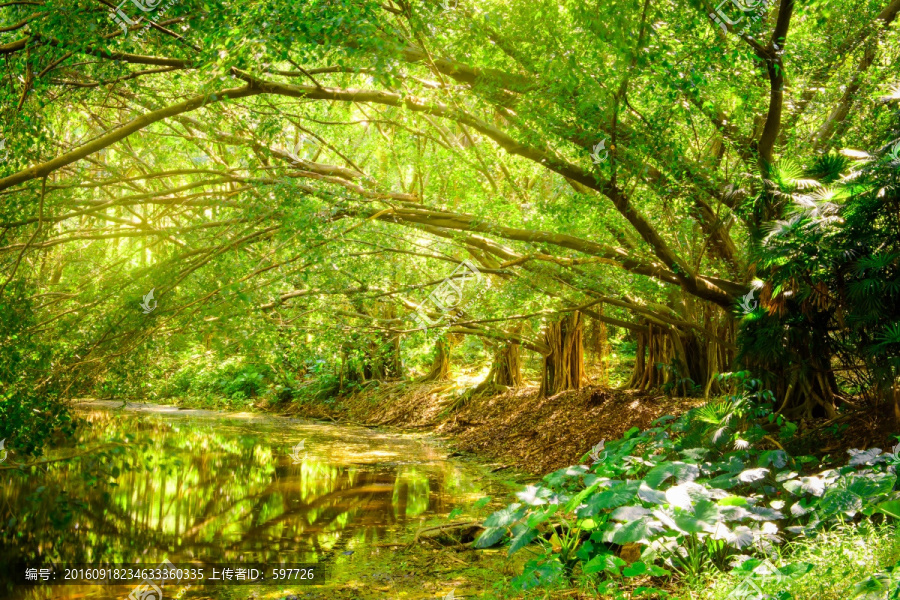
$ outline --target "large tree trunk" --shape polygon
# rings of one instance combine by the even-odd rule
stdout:
[[[422,379],[422,381],[445,381],[450,379],[450,361],[452,346],[452,334],[449,334],[445,337],[439,338],[436,343],[434,356],[430,370]]]
[[[510,387],[518,387],[522,386],[524,382],[521,369],[520,345],[515,343],[508,343],[501,346],[495,354],[492,369],[494,373],[494,384]]]
[[[729,326],[716,328],[716,323],[707,323],[707,333],[698,333],[695,329],[683,330],[677,327],[666,327],[650,322],[648,326],[649,334],[638,333],[636,356],[632,375],[625,388],[643,390],[662,388],[670,393],[685,396],[716,394],[720,392],[716,377],[723,369],[727,369],[733,361],[734,348],[728,337]],[[715,334],[708,334],[710,328]]]
[[[510,388],[523,386],[524,382],[521,372],[520,344],[509,342],[501,345],[495,350],[491,368],[485,379],[472,390],[472,396],[487,395],[503,392]]]
[[[558,322],[549,324],[545,332],[545,344],[551,348],[549,355],[544,356],[540,392],[541,396],[551,396],[563,391],[571,389],[580,389],[585,376],[582,339],[583,335],[583,320],[580,312],[576,311],[566,315]]]
[[[402,364],[400,350],[400,335],[393,333],[381,333],[373,337],[365,336],[358,342],[362,352],[358,360],[352,360],[348,372],[348,379],[361,383],[372,380],[383,381],[402,377]],[[360,302],[356,302],[354,306],[357,312],[383,320],[389,321],[396,317],[396,309],[391,305],[377,305],[370,310]]]
[[[839,387],[835,378],[832,364],[835,348],[828,329],[834,325],[830,307],[817,304],[816,296],[797,300],[795,295],[772,299],[770,283],[765,285],[760,294],[760,302],[765,311],[759,318],[744,323],[741,330],[742,352],[739,359],[743,366],[762,379],[763,387],[772,391],[777,400],[777,412],[792,420],[809,419],[820,417],[837,417],[836,403],[842,401],[838,394]]]
[[[609,386],[609,371],[608,367],[609,357],[609,347],[607,326],[604,321],[597,319],[591,319],[590,338],[589,346],[593,353],[593,360],[597,363],[599,374],[599,378],[598,383],[603,386]],[[598,311],[601,316],[603,316],[603,306],[601,305]]]

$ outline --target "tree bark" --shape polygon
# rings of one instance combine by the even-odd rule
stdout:
[[[487,376],[473,391],[473,395],[483,395],[503,392],[510,388],[523,386],[524,381],[521,371],[520,345],[513,342],[503,344],[495,350],[491,368]]]
[[[422,381],[445,381],[450,379],[450,362],[452,347],[452,334],[438,339],[435,346],[435,353],[430,370],[422,379]]]
[[[544,356],[540,392],[540,396],[551,396],[563,391],[571,389],[580,389],[585,376],[583,352],[583,320],[580,312],[575,311],[566,315],[559,321],[548,325],[544,335],[546,344],[551,348],[550,354]]]

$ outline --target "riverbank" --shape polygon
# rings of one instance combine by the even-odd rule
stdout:
[[[540,397],[537,384],[532,383],[491,396],[467,397],[475,379],[468,375],[451,382],[394,381],[388,382],[371,382],[363,389],[344,395],[277,402],[260,398],[236,407],[228,401],[185,398],[162,400],[180,407],[226,410],[249,410],[280,415],[395,430],[433,433],[445,439],[457,453],[468,453],[497,471],[508,468],[537,477],[576,463],[599,441],[617,439],[632,428],[645,429],[665,415],[677,416],[706,403],[706,399],[673,397],[657,392],[643,392],[592,385],[547,397]],[[874,411],[856,407],[831,420],[812,423],[798,422],[795,436],[785,446],[792,454],[833,455],[844,461],[848,448],[891,447],[896,443],[893,416],[886,410]]]
[[[424,430],[449,438],[455,449],[461,452],[471,452],[496,463],[495,468],[511,467],[537,476],[575,463],[599,441],[618,438],[631,428],[645,429],[662,416],[680,414],[703,403],[702,399],[675,399],[659,394],[649,394],[590,386],[545,398],[539,397],[537,385],[530,385],[492,396],[465,399],[461,389],[450,383],[389,382],[352,394],[317,403],[285,403],[262,407],[282,414],[354,423],[362,425]]]
[[[397,382],[372,386],[351,395],[308,403],[255,404],[254,411],[282,414],[284,423],[275,426],[282,447],[297,440],[284,432],[293,428],[308,442],[304,451],[312,455],[329,446],[312,438],[310,418],[359,427],[341,427],[340,444],[354,447],[349,464],[357,465],[362,452],[371,452],[387,465],[412,464],[385,458],[381,451],[368,447],[367,439],[395,438],[409,442],[429,439],[435,433],[447,440],[436,447],[456,449],[449,454],[453,461],[478,463],[480,474],[475,478],[483,492],[473,493],[453,507],[416,517],[417,523],[389,537],[340,545],[332,552],[343,573],[310,589],[283,589],[268,598],[302,597],[348,600],[384,598],[426,599],[447,597],[512,598],[597,598],[590,581],[573,580],[561,587],[522,593],[513,583],[538,548],[508,556],[505,547],[476,551],[471,545],[486,517],[509,500],[501,484],[528,481],[521,471],[540,475],[576,462],[599,439],[615,439],[633,427],[646,428],[662,415],[677,414],[703,403],[702,399],[678,399],[591,387],[542,399],[534,386],[467,401],[453,384]],[[895,563],[900,552],[893,530],[884,525],[872,529],[863,524],[828,532],[838,543],[866,549],[866,562],[883,570]],[[739,582],[735,574],[713,569],[706,580],[681,575],[654,584],[678,599],[724,600]],[[798,540],[792,548],[790,558],[827,568],[837,557],[819,545]],[[855,571],[847,578],[825,578],[828,588],[822,599],[837,600],[867,574]],[[214,411],[186,409],[187,401],[180,407],[155,406],[151,412],[189,417],[214,417]],[[242,422],[240,429],[258,433],[251,420],[271,418],[243,411],[218,417]],[[797,597],[809,597],[809,579],[790,584]],[[822,434],[819,450],[829,452],[832,444],[849,441]],[[247,600],[232,590],[213,596],[222,600]],[[416,489],[411,479],[405,487],[385,486],[384,493]],[[333,495],[338,508],[357,493]],[[199,591],[190,598],[210,598]],[[416,462],[426,459],[416,451]]]

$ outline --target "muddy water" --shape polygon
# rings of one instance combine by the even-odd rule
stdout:
[[[176,565],[228,563],[317,563],[329,565],[332,579],[354,571],[354,555],[367,548],[395,543],[411,530],[495,491],[484,488],[477,468],[448,458],[446,449],[428,438],[251,414],[233,414],[141,404],[122,406],[121,402],[79,403],[77,412],[91,425],[83,430],[77,447],[60,450],[60,456],[84,453],[78,461],[47,462],[28,476],[4,477],[0,498],[20,519],[12,525],[23,532],[21,543],[4,551],[34,566],[46,566],[48,557],[66,563],[139,563],[155,566],[165,559]],[[122,598],[130,591],[119,586],[41,586],[13,588],[14,598]]]

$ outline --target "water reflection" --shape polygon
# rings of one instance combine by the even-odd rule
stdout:
[[[449,512],[455,505],[482,496],[469,471],[445,459],[444,451],[417,438],[250,415],[223,416],[216,412],[163,409],[111,411],[109,402],[80,409],[91,427],[82,434],[81,446],[104,449],[75,462],[50,463],[27,477],[8,474],[0,491],[0,517],[5,525],[16,514],[17,544],[3,550],[7,560],[24,559],[35,566],[44,559],[78,562],[157,563],[164,557],[175,563],[191,561],[222,563],[235,561],[282,562],[328,562],[343,553],[374,543],[396,540],[396,534],[428,514]],[[73,586],[30,592],[29,597],[76,597]],[[305,459],[294,465],[290,453],[300,440],[305,440]]]

